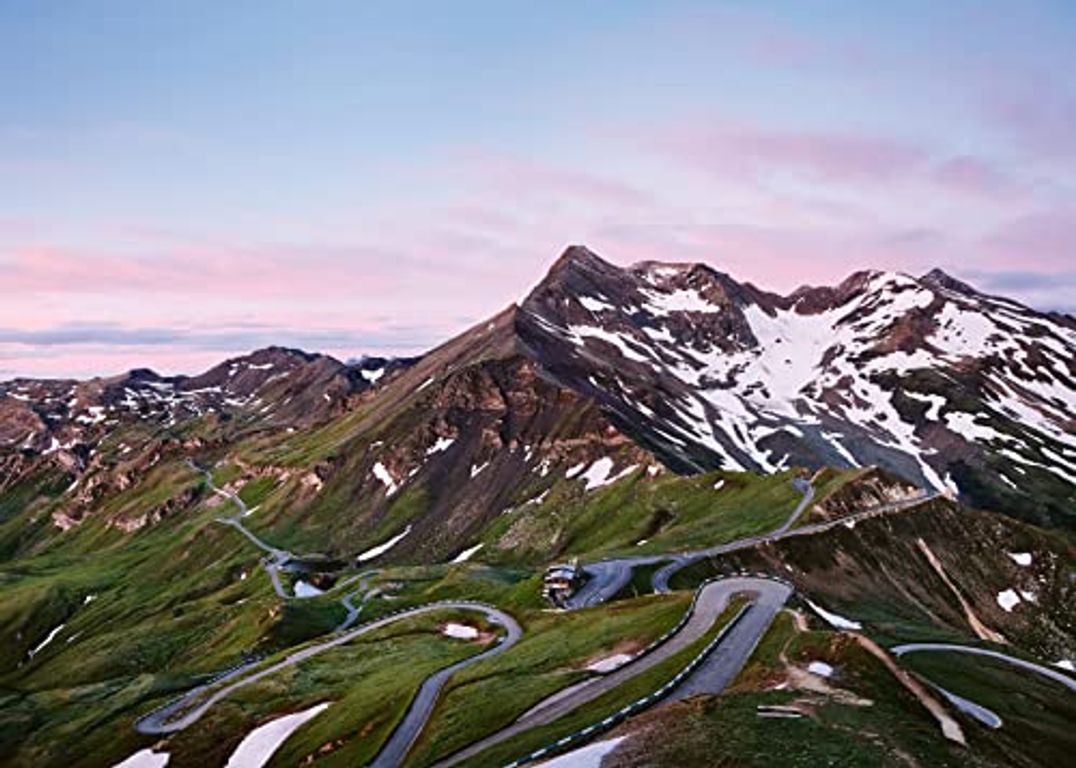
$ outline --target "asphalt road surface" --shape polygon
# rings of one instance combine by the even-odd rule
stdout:
[[[753,605],[712,654],[683,684],[696,692],[719,693],[743,666],[775,614],[791,593],[789,586],[771,580],[751,577],[731,577],[706,584],[700,591],[689,619],[680,631],[656,649],[608,674],[555,693],[527,711],[511,725],[484,738],[436,764],[434,768],[446,768],[477,755],[489,748],[537,727],[553,722],[578,708],[619,687],[695,643],[710,630],[733,596],[743,593],[753,595]],[[729,674],[718,674],[717,667],[731,669]],[[715,664],[709,662],[719,654],[721,660]]]
[[[506,634],[495,647],[457,663],[448,669],[454,670],[504,651],[522,637],[522,629],[512,617],[493,606],[465,601],[447,601],[442,603],[430,604],[392,615],[295,652],[280,661],[243,676],[246,669],[242,668],[211,684],[194,689],[183,696],[152,712],[137,721],[136,728],[140,733],[151,734],[172,733],[183,729],[195,722],[216,703],[256,681],[349,642],[357,637],[389,625],[397,621],[438,610],[453,609],[476,611],[484,614],[488,620],[501,626],[506,630]],[[240,678],[209,693],[207,689],[235,676]],[[411,717],[410,712],[397,731],[404,728]],[[428,694],[435,697],[443,681]],[[427,688],[425,682],[418,696]],[[425,718],[416,724],[420,728]]]
[[[611,599],[630,582],[633,568],[673,561],[654,574],[653,582],[655,591],[663,592],[668,591],[667,583],[672,574],[691,563],[706,557],[756,545],[770,537],[786,532],[813,499],[814,491],[807,481],[798,478],[792,482],[804,496],[788,518],[771,534],[748,537],[706,549],[672,555],[666,554],[635,556],[608,559],[585,565],[584,570],[588,577],[586,583],[566,601],[566,606],[571,609],[583,608],[601,604]]]
[[[792,588],[784,584],[759,579],[752,591],[754,595],[753,602],[747,611],[703,662],[672,694],[671,699],[680,699],[699,694],[720,694],[738,675],[774,619],[793,592]]]
[[[971,646],[937,643],[912,643],[892,647],[891,652],[898,657],[908,653],[923,652],[952,652],[983,656],[1002,661],[1049,678],[1064,685],[1072,691],[1076,691],[1076,679],[1062,671],[995,651]]]
[[[494,609],[487,609],[487,617],[505,627],[506,635],[497,645],[482,653],[457,662],[436,672],[425,680],[411,703],[407,713],[379,754],[371,764],[371,768],[394,768],[400,765],[425,725],[433,709],[442,688],[449,677],[457,671],[478,661],[500,654],[516,643],[522,636],[522,629],[510,616]]]
[[[700,560],[750,548],[762,544],[796,537],[813,535],[824,532],[839,526],[851,526],[862,520],[913,507],[926,502],[936,497],[937,493],[925,493],[915,497],[874,507],[865,511],[833,520],[807,525],[792,529],[791,526],[813,498],[813,489],[809,488],[798,507],[781,526],[767,534],[746,538],[705,549],[674,556],[671,563],[656,572],[653,577],[652,584],[656,592],[669,592],[669,581],[676,572]]]
[[[803,497],[786,520],[772,532],[763,535],[747,537],[725,544],[674,556],[671,562],[653,574],[652,584],[656,592],[669,592],[668,582],[676,572],[700,560],[741,549],[749,548],[763,542],[777,539],[787,533],[791,527],[813,500],[815,492],[809,482],[800,478],[792,480],[794,486],[802,493]]]

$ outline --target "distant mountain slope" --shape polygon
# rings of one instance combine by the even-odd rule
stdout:
[[[19,379],[0,383],[0,493],[8,496],[0,506],[0,521],[37,497],[43,488],[53,497],[63,488],[64,506],[53,518],[62,528],[77,523],[102,500],[144,481],[147,472],[169,454],[232,445],[250,435],[305,430],[345,412],[379,382],[385,382],[413,363],[412,359],[367,358],[347,365],[327,356],[273,346],[224,362],[197,376],[163,376],[142,368],[119,376],[85,381]]]
[[[921,278],[882,272],[857,272],[835,288],[802,288],[786,297],[768,293],[702,265],[644,263],[622,270],[583,248],[573,246],[521,304],[516,330],[553,378],[601,402],[625,429],[674,467],[686,471],[717,467],[769,472],[785,466],[880,465],[925,486],[956,492],[972,503],[1003,510],[1043,523],[1076,526],[1076,319],[1037,312],[1005,299],[984,295],[936,270]]]
[[[162,376],[148,369],[135,369],[121,376],[84,381],[19,379],[0,383],[0,446],[42,453],[92,447],[111,428],[133,419],[164,430],[204,416],[221,419],[244,418],[269,424],[303,426],[324,420],[345,397],[368,388],[385,372],[404,367],[411,361],[362,360],[352,368],[328,356],[279,347],[269,347],[222,363],[197,376]]]

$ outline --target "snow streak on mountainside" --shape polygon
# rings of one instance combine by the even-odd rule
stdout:
[[[520,304],[519,333],[555,378],[603,402],[638,438],[673,465],[686,470],[718,466],[767,472],[791,465],[883,465],[928,487],[960,493],[969,500],[1056,523],[1070,515],[1076,486],[1076,323],[1068,316],[1042,314],[1005,299],[986,296],[936,270],[921,278],[885,272],[857,272],[835,288],[803,288],[786,297],[766,293],[705,266],[645,263],[621,270],[582,248],[572,248],[558,261],[546,279]]]

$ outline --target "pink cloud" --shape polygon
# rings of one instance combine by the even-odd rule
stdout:
[[[959,192],[988,197],[1010,198],[1020,188],[1015,180],[992,164],[980,158],[972,156],[959,156],[943,162],[933,170],[933,179],[943,186]]]
[[[654,139],[653,144],[685,163],[717,175],[756,178],[773,174],[798,174],[812,179],[847,183],[880,182],[907,175],[923,164],[927,155],[920,147],[898,140],[853,134],[813,132],[786,132],[712,124],[670,130]]]
[[[748,280],[765,289],[787,292],[803,284],[831,284],[860,269],[876,268],[916,272],[925,271],[939,263],[952,244],[933,231],[895,232],[859,225],[841,230],[803,226],[723,224],[652,228],[624,226],[597,232],[592,241],[599,253],[608,253],[622,263],[649,259],[708,263],[740,280]]]
[[[87,378],[100,375],[112,375],[151,364],[162,374],[191,373],[204,371],[221,361],[224,357],[220,351],[140,347],[116,349],[95,348],[57,350],[48,355],[34,354],[16,346],[0,344],[0,380],[9,378],[16,374],[47,378]]]
[[[651,194],[623,181],[594,173],[502,154],[470,153],[468,157],[469,167],[465,169],[482,187],[511,198],[527,200],[537,197],[582,200],[595,204],[624,207],[644,205],[652,200]]]
[[[797,34],[785,30],[771,29],[760,33],[747,43],[748,50],[757,61],[766,64],[783,67],[801,66],[819,60],[827,50],[815,41]]]
[[[303,292],[337,294],[354,290],[354,280],[361,280],[368,289],[394,289],[400,282],[385,265],[388,254],[374,249],[342,248],[330,245],[287,246],[273,245],[242,247],[193,243],[185,247],[171,245],[164,247],[144,246],[149,255],[46,245],[31,245],[9,249],[0,258],[3,267],[5,292],[67,294],[139,292],[149,294],[188,294],[206,296],[275,297]]]
[[[1025,93],[1012,93],[992,94],[986,106],[988,117],[1019,146],[1034,156],[1042,158],[1063,158],[1069,160],[1076,158],[1076,94],[1064,91],[1067,86],[1059,86],[1053,83],[1041,82]]]
[[[1071,270],[1076,262],[1076,208],[1061,208],[1041,211],[1016,218],[999,226],[986,240],[985,244],[993,255],[993,266],[1011,268],[1014,264],[1033,265],[1041,271],[1056,270]]]

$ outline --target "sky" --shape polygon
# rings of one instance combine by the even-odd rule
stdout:
[[[133,367],[196,373],[227,357],[274,343],[348,356],[420,353],[523,297],[567,244],[581,243],[617,264],[642,260],[699,261],[773,291],[834,282],[861,268],[893,269],[916,275],[938,266],[986,291],[1011,296],[1037,308],[1076,313],[1076,2],[1024,0],[866,3],[849,0],[778,2],[468,2],[208,2],[0,0],[0,377],[113,375]]]

